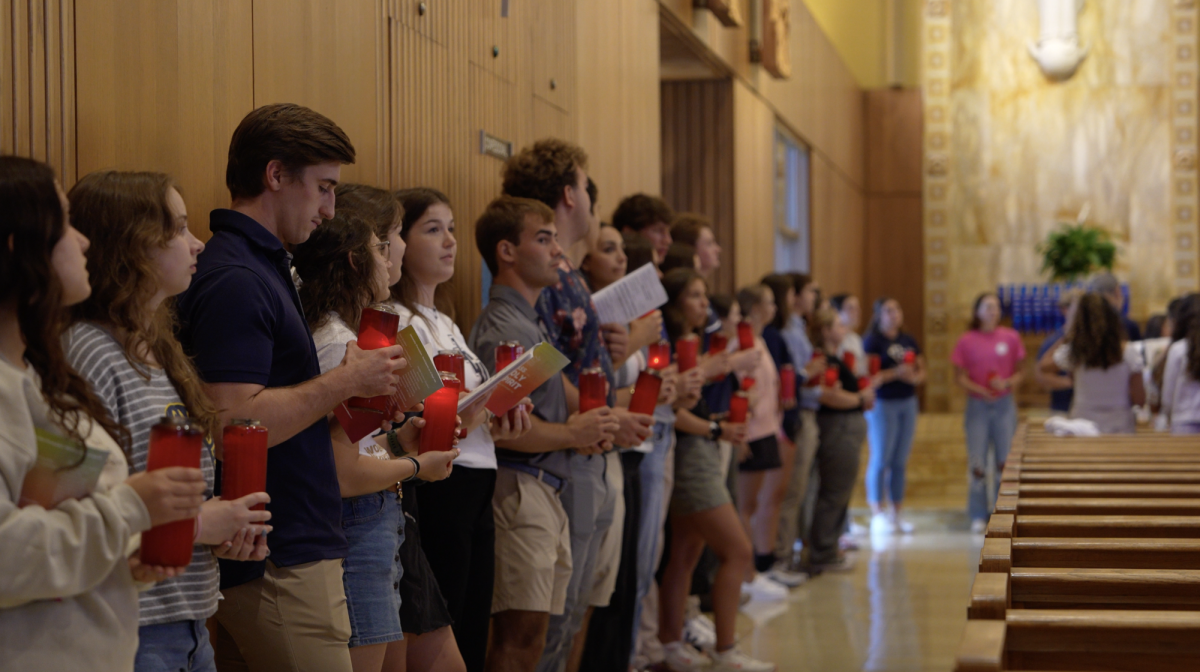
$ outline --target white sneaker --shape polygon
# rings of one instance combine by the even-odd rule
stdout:
[[[711,659],[685,642],[674,642],[664,645],[664,662],[669,670],[673,672],[694,672],[711,669],[712,663]]]
[[[980,519],[976,519],[971,522],[970,530],[973,535],[981,535],[985,534],[987,527],[987,521]]]
[[[773,581],[788,588],[792,588],[797,587],[806,583],[808,579],[808,575],[802,572],[795,572],[788,569],[785,563],[780,562],[767,572],[767,577]]]
[[[788,595],[788,589],[784,586],[770,579],[764,574],[756,574],[754,580],[747,583],[743,583],[743,591],[748,592],[751,596],[752,600],[761,601],[781,601],[787,599]]]
[[[865,526],[855,521],[851,520],[849,524],[849,534],[853,535],[860,536],[867,534],[868,530]]]
[[[908,535],[913,533],[915,529],[914,525],[910,522],[900,517],[896,517],[894,523],[896,531],[902,534]]]
[[[893,534],[896,530],[896,525],[889,513],[881,512],[872,516],[870,524],[870,530],[872,534]]]
[[[716,645],[716,639],[715,626],[705,616],[697,616],[686,621],[683,630],[683,640],[699,651],[705,651],[713,649]]]
[[[775,664],[754,659],[742,653],[736,646],[726,651],[713,654],[713,665],[712,672],[773,672],[777,669]]]

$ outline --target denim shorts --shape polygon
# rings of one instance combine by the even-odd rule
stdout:
[[[399,558],[399,549],[403,541],[401,502],[395,493],[384,491],[342,500],[342,526],[347,538],[349,550],[343,566],[343,581],[352,633],[348,643],[350,647],[380,644],[403,639],[399,615],[400,600],[399,583],[403,570]]]
[[[141,626],[138,632],[139,642],[134,665],[135,672],[174,672],[180,670],[191,672],[216,672],[214,654],[204,620],[186,620],[167,623]]]

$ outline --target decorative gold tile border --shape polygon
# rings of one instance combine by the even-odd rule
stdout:
[[[1195,291],[1200,288],[1200,276],[1197,252],[1197,226],[1198,216],[1197,179],[1197,94],[1200,69],[1200,49],[1196,48],[1199,20],[1196,0],[1174,0],[1171,11],[1172,69],[1171,123],[1172,143],[1171,184],[1175,186],[1170,191],[1173,235],[1175,288],[1178,292]]]
[[[951,136],[950,83],[952,49],[951,32],[951,2],[947,0],[926,0],[922,42],[924,126],[923,143],[923,204],[924,214],[925,344],[929,371],[925,394],[926,408],[930,410],[949,410],[951,375],[949,357],[951,335],[948,331],[950,256],[953,238],[950,234],[948,206],[952,183],[948,140]]]

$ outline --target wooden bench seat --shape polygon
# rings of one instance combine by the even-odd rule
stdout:
[[[1016,482],[1002,482],[999,492],[999,496],[1012,496],[1038,498],[1057,497],[1080,498],[1189,498],[1200,499],[1200,484],[1189,483],[1028,483],[1022,479]]]
[[[986,538],[981,552],[979,572],[1009,572],[1018,567],[1137,569],[1200,569],[1200,539],[1091,538],[1019,537],[1015,538]]]
[[[1181,611],[1012,609],[1007,612],[1003,620],[973,620],[968,622],[956,660],[955,672],[1002,672],[1008,670],[1123,670],[1133,672],[1193,672],[1200,669],[1200,612]]]
[[[989,520],[986,532],[987,537],[1004,538],[1027,537],[1060,537],[1179,538],[1200,538],[1200,516],[1077,515],[1056,515],[1004,514],[996,513]]]
[[[1152,516],[1200,516],[1200,498],[1127,497],[1020,497],[1009,495],[999,495],[996,500],[995,513],[1047,515],[1129,515]]]
[[[1007,611],[1013,608],[1082,609],[1200,610],[1200,570],[1186,570],[1046,567],[1042,568],[1014,568],[1008,573],[978,573],[974,581],[968,618],[1003,619]]]

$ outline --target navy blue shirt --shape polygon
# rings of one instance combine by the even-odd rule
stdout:
[[[180,339],[206,383],[245,383],[273,388],[299,385],[321,374],[316,351],[291,275],[290,256],[279,239],[252,218],[232,210],[218,209],[210,214],[212,237],[201,256],[190,287],[178,300]],[[268,453],[266,492],[272,497],[267,509],[271,511],[270,560],[279,567],[347,557],[347,542],[341,527],[341,499],[327,420],[323,417],[297,435],[272,447]],[[221,588],[230,588],[262,577],[265,563],[221,561]]]
[[[1062,390],[1054,390],[1050,392],[1050,397],[1051,401],[1050,406],[1051,410],[1069,414],[1073,400],[1073,388],[1069,388]],[[1040,361],[1053,344],[1064,337],[1064,328],[1060,327],[1050,334],[1043,342],[1038,351],[1036,361]],[[1059,375],[1067,375],[1067,372],[1059,371]]]
[[[868,355],[874,354],[880,357],[880,371],[895,368],[903,363],[905,352],[912,351],[919,355],[922,351],[914,338],[904,332],[900,332],[895,339],[890,339],[881,333],[869,334],[863,341],[864,352]],[[895,380],[881,386],[877,391],[877,398],[890,400],[911,398],[916,394],[915,386],[899,380]]]

